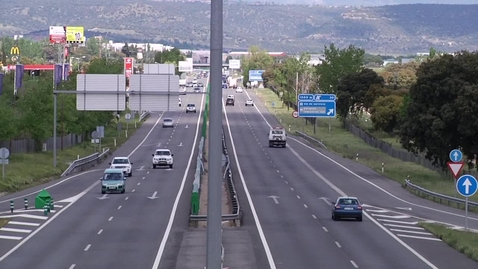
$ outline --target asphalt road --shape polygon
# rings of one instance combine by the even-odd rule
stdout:
[[[154,112],[138,131],[120,148],[111,156],[129,156],[134,165],[133,176],[127,179],[126,194],[110,194],[105,196],[101,194],[99,180],[104,169],[108,167],[107,163],[102,164],[94,171],[81,174],[49,189],[60,207],[46,219],[36,221],[40,226],[28,226],[30,230],[21,240],[4,239],[0,245],[0,268],[120,268],[150,268],[153,264],[164,235],[168,231],[169,221],[175,200],[184,181],[192,181],[195,165],[188,166],[189,161],[196,151],[196,146],[192,147],[197,133],[200,106],[205,98],[201,95],[181,96],[183,106],[180,112],[165,112],[162,117],[172,117],[176,124],[174,128],[161,128],[160,114]],[[151,156],[156,148],[168,148],[172,150],[175,162],[173,169],[152,169]],[[185,104],[193,102],[198,108],[198,113],[185,113]],[[25,224],[30,219],[20,215],[12,220]],[[41,215],[41,212],[30,211],[29,215]],[[4,231],[0,230],[0,235],[6,232],[18,234],[22,232]],[[155,192],[158,198],[150,198]],[[6,227],[18,225],[9,223]]]
[[[276,126],[280,124],[267,111],[252,92],[236,93],[236,105],[226,107],[227,114],[238,160],[242,171],[244,183],[241,189],[240,200],[243,207],[247,200],[247,193],[250,194],[254,210],[258,217],[255,224],[259,221],[258,234],[265,234],[262,244],[266,257],[269,251],[275,264],[272,268],[444,268],[475,267],[476,263],[449,247],[443,242],[417,227],[411,216],[391,208],[403,206],[404,202],[397,203],[395,198],[361,179],[372,180],[398,193],[404,192],[369,169],[357,164],[335,157],[337,164],[330,161],[312,148],[289,137],[287,148],[269,148],[267,138],[269,125]],[[331,203],[339,196],[346,194],[357,197],[367,204],[364,222],[344,221],[335,222],[331,220]],[[256,107],[245,107],[244,103],[248,94],[255,100]],[[258,260],[267,260],[260,251]],[[233,90],[225,90],[223,95],[233,94]],[[444,213],[434,212],[433,216]],[[419,199],[414,197],[416,203]],[[276,201],[270,196],[275,196]],[[264,117],[259,113],[257,107]]]

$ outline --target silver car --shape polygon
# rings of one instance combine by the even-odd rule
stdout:
[[[162,127],[165,128],[170,127],[174,127],[174,124],[173,119],[169,118],[164,118],[166,119],[163,119]]]
[[[196,113],[196,108],[195,104],[187,104],[186,111],[186,113],[191,113],[189,112],[193,113]]]

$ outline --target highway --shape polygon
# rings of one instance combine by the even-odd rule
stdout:
[[[405,203],[393,197],[391,190],[395,193],[403,192],[397,184],[392,184],[369,169],[330,153],[314,149],[295,137],[289,137],[287,148],[268,148],[268,136],[269,126],[279,126],[278,122],[266,109],[262,103],[252,92],[236,93],[232,90],[224,90],[224,100],[227,95],[232,94],[236,95],[236,106],[225,106],[226,114],[225,127],[229,126],[234,144],[232,151],[236,154],[240,180],[234,182],[241,182],[239,197],[242,204],[252,214],[244,218],[254,219],[257,229],[257,242],[262,242],[263,254],[256,260],[267,261],[270,268],[455,268],[463,267],[470,268],[476,267],[476,263],[453,249],[416,225],[416,219],[394,207],[404,207]],[[363,222],[331,220],[332,204],[337,197],[344,195],[356,196],[366,204]],[[243,104],[249,95],[255,102],[256,107],[247,107]],[[428,216],[447,215],[435,211],[421,208]],[[369,180],[389,189],[389,194],[370,184]],[[437,204],[433,204],[435,209],[454,211]],[[413,197],[415,203],[422,202],[419,198]],[[405,195],[403,200],[411,199],[411,195]],[[326,158],[332,158],[333,162]]]
[[[32,206],[34,194],[28,194],[44,187],[53,186],[48,189],[57,202],[55,212],[42,219],[42,213],[34,210],[18,210],[14,215],[13,221],[0,230],[0,268],[125,268],[151,268],[160,251],[160,245],[166,243],[176,210],[185,210],[189,213],[189,207],[178,208],[178,198],[192,180],[195,168],[193,160],[196,155],[201,116],[205,99],[205,95],[182,95],[182,108],[178,111],[167,112],[163,114],[153,113],[133,136],[110,157],[121,156],[128,156],[134,164],[133,176],[127,179],[125,194],[101,195],[99,178],[108,166],[107,161],[91,170],[69,178],[3,198],[1,205],[8,211],[8,201],[14,197],[16,202],[23,202],[23,195],[29,198]],[[156,148],[169,148],[174,155],[174,169],[162,168],[152,169],[151,156]],[[176,122],[174,128],[161,128],[161,118],[170,117]],[[196,103],[198,113],[185,113],[186,103]],[[11,214],[3,213],[0,217]]]

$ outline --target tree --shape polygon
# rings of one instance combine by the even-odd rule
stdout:
[[[381,96],[376,99],[373,104],[370,110],[371,115],[371,119],[373,123],[375,129],[382,130],[388,133],[392,133],[397,126],[400,118],[400,114],[401,108],[403,104],[403,97],[396,95],[389,95],[387,96]]]
[[[367,95],[372,85],[383,86],[383,78],[379,76],[376,72],[370,69],[364,69],[358,73],[352,73],[347,75],[341,80],[337,87],[337,114],[344,122],[349,114],[349,113],[356,114],[362,111],[363,108],[368,108],[373,102],[373,100],[366,100],[366,97],[371,98],[373,97]]]
[[[454,56],[445,55],[434,60],[422,63],[417,73],[417,81],[410,89],[408,102],[405,115],[401,123],[400,135],[402,145],[407,149],[413,152],[424,152],[427,158],[445,169],[449,151],[459,147],[467,157],[472,158],[478,153],[478,122],[476,118],[478,111],[478,79],[475,68],[478,62],[478,53],[461,52]]]
[[[248,49],[249,54],[241,59],[241,63],[243,71],[243,75],[244,77],[243,82],[245,83],[249,82],[249,70],[265,70],[273,64],[274,62],[273,58],[264,50],[257,46],[253,46]]]
[[[130,48],[127,42],[124,43],[126,44],[122,47],[121,52],[127,56],[125,57],[130,57],[131,55]]]
[[[319,87],[318,92],[329,93],[336,93],[339,81],[347,75],[353,73],[357,73],[362,70],[364,54],[365,54],[363,49],[356,48],[352,45],[345,49],[339,49],[332,43],[329,47],[325,46],[324,51],[325,60],[321,64],[316,66],[316,72],[318,79],[318,85]]]
[[[104,57],[102,58],[93,58],[93,60],[91,60],[89,64],[86,68],[87,73],[92,74],[121,74],[123,71],[124,67],[124,63],[122,59],[121,60],[117,59],[108,59]]]
[[[91,55],[100,55],[101,45],[100,41],[98,39],[94,38],[90,38],[86,41],[86,45],[87,53]]]
[[[2,115],[0,118],[0,126],[2,126],[2,128],[0,128],[0,141],[4,141],[9,140],[15,138],[16,132],[16,122],[14,110],[11,103],[12,102],[7,101],[9,100],[4,96],[0,97],[0,115]]]

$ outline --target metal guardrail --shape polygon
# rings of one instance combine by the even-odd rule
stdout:
[[[228,154],[226,142],[224,134],[223,130],[222,142],[223,148],[223,152],[226,157],[225,171],[223,179],[226,181],[227,189],[231,203],[232,209],[232,214],[222,214],[222,221],[240,221],[235,225],[239,226],[242,218],[242,213],[240,209],[240,206],[235,188],[233,180],[232,173],[230,166],[230,159]],[[194,222],[201,221],[207,221],[207,215],[190,215],[190,221]]]
[[[450,207],[454,202],[456,204],[457,208],[465,208],[465,200],[433,192],[424,188],[414,184],[408,179],[406,179],[405,182],[404,187],[410,191],[415,193],[419,196],[422,196],[428,198],[432,198],[434,202],[438,202],[437,201],[441,204],[446,204]],[[478,208],[478,203],[470,201],[468,201],[468,207],[471,208]]]
[[[310,142],[318,145],[326,149],[328,148],[320,141],[310,136],[305,133],[298,131],[296,131],[296,134],[300,137],[301,137]]]
[[[102,153],[95,153],[91,155],[76,160],[72,162],[68,168],[61,174],[62,177],[70,174],[74,172],[83,171],[92,167],[98,164],[105,159],[108,155],[111,149],[107,148],[105,149],[104,149]]]
[[[148,111],[143,111],[139,118],[139,121],[141,121],[147,117],[148,115],[149,117],[150,112]]]

